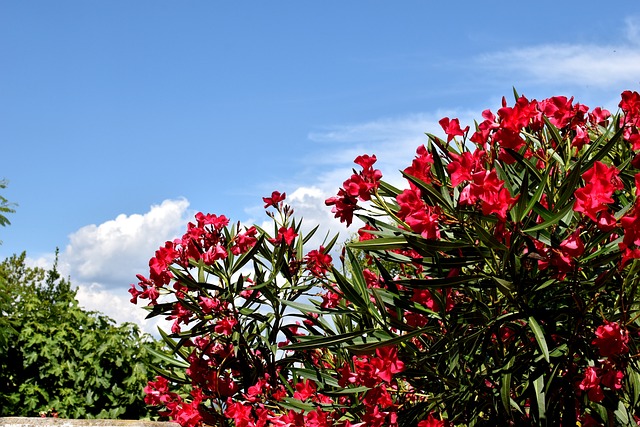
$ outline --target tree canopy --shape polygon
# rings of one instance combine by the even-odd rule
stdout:
[[[26,266],[26,253],[10,257],[0,264],[0,316],[3,320],[0,324],[0,416],[36,416],[41,412],[56,411],[61,417],[78,418],[124,418],[135,419],[147,417],[148,413],[143,400],[143,389],[149,376],[151,357],[144,344],[155,345],[151,337],[141,333],[136,325],[128,323],[118,325],[110,318],[99,313],[86,311],[79,306],[76,293],[69,280],[60,276],[56,262],[50,270]]]

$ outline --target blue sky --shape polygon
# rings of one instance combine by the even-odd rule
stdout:
[[[288,193],[294,206],[310,223],[341,231],[321,202],[341,185],[358,153],[376,154],[385,177],[393,181],[410,160],[416,147],[425,141],[424,132],[439,133],[438,120],[447,115],[470,125],[485,108],[498,109],[502,95],[512,100],[512,87],[532,99],[566,94],[591,107],[602,105],[615,110],[622,89],[640,90],[640,6],[636,0],[610,2],[604,6],[553,1],[525,3],[500,1],[452,3],[417,1],[228,2],[216,1],[16,1],[0,0],[0,177],[10,181],[3,195],[18,205],[8,228],[0,229],[0,257],[26,250],[33,263],[45,265],[59,246],[62,266],[80,288],[79,298],[88,308],[99,308],[120,320],[132,320],[126,290],[137,272],[143,272],[156,247],[179,233],[196,210],[227,215],[234,220],[263,222],[261,197],[276,189]]]

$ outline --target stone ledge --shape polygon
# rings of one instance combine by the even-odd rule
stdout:
[[[179,424],[171,422],[159,422],[140,420],[123,420],[101,419],[72,419],[50,418],[5,417],[0,417],[0,427],[180,427]]]

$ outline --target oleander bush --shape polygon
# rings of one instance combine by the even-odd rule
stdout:
[[[118,325],[108,317],[99,313],[86,311],[77,302],[76,291],[68,280],[60,276],[56,262],[51,269],[28,266],[25,252],[19,255],[14,255],[0,262],[0,360],[0,416],[15,416],[36,417],[41,414],[66,418],[126,418],[130,419],[149,418],[152,414],[144,403],[143,388],[152,372],[151,367],[161,363],[145,350],[145,344],[160,349],[160,345],[149,336],[141,333],[137,325],[129,323]]]
[[[640,420],[639,312],[640,254],[640,94],[625,90],[615,115],[602,108],[591,109],[561,95],[538,101],[516,94],[512,106],[504,100],[497,111],[484,110],[481,122],[463,128],[458,119],[445,118],[440,121],[446,140],[431,134],[402,172],[407,188],[397,188],[383,181],[374,155],[359,155],[353,173],[326,203],[341,223],[361,222],[358,238],[342,247],[340,262],[334,262],[336,237],[311,250],[307,244],[316,230],[306,233],[279,191],[263,199],[274,229],[233,224],[224,216],[198,213],[182,237],[161,247],[150,261],[150,272],[131,287],[132,301],[145,300],[151,316],[166,316],[174,322],[170,330],[161,333],[173,352],[162,355],[167,365],[145,389],[147,402],[184,426],[361,426],[630,425]]]

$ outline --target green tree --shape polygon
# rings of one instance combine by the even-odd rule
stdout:
[[[9,221],[4,214],[7,213],[12,213],[15,211],[11,207],[11,205],[6,198],[0,195],[0,226],[5,226],[11,223]],[[4,316],[0,316],[0,346],[4,346],[7,341],[7,333],[12,329],[8,321]],[[4,292],[0,292],[0,306],[5,306],[10,300],[9,296]],[[0,189],[6,188],[7,184],[7,180],[0,180]],[[0,277],[0,290],[3,290],[3,284]],[[2,240],[0,240],[0,244],[2,244]]]
[[[0,342],[0,416],[37,416],[39,412],[55,409],[61,417],[78,418],[124,418],[135,419],[149,417],[143,399],[143,389],[150,374],[149,367],[153,358],[145,348],[145,344],[156,345],[151,336],[141,333],[136,325],[128,323],[118,325],[110,318],[98,313],[86,311],[79,307],[76,294],[69,281],[61,277],[57,269],[57,261],[51,270],[35,267],[28,267],[25,263],[26,253],[10,257],[0,264],[0,294],[8,297],[0,301],[0,314],[5,321],[0,326],[5,339]]]
[[[12,213],[16,211],[11,207],[12,205],[6,198],[0,195],[0,226],[5,226],[10,224],[10,221],[3,215],[7,213]],[[7,180],[0,180],[0,189],[6,188],[7,184]]]

